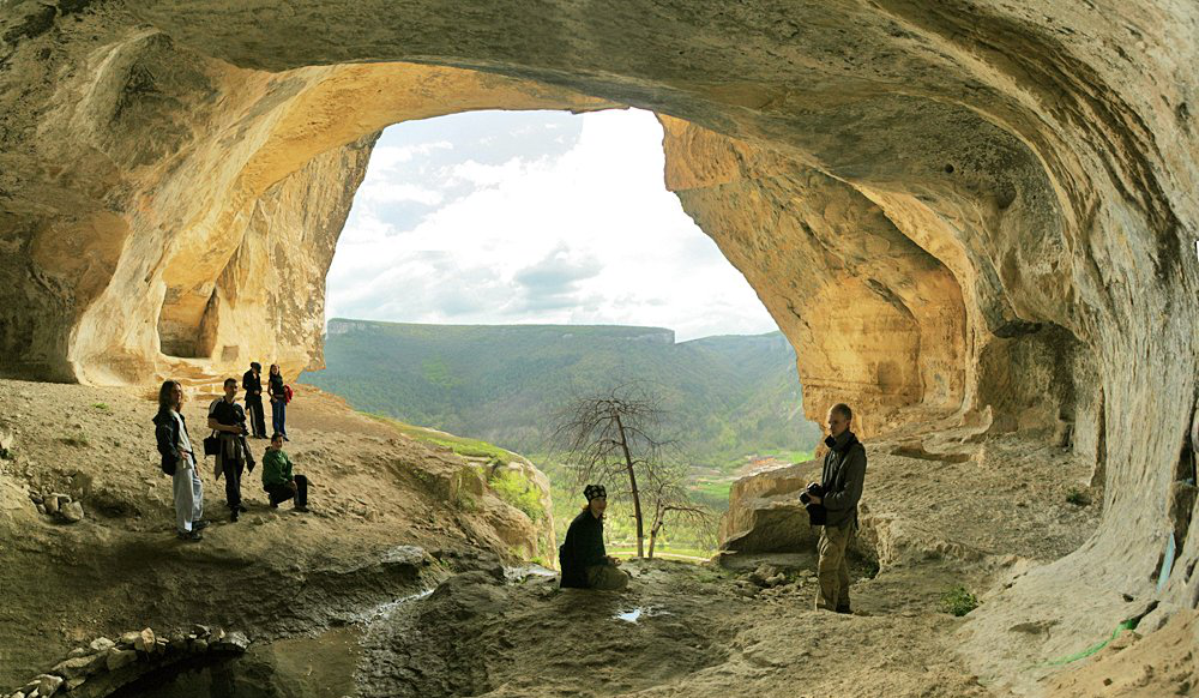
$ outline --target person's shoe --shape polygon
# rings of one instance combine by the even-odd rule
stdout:
[[[202,530],[210,525],[207,520],[200,520],[198,521],[192,521],[192,531],[194,532]]]
[[[198,531],[184,532],[180,530],[177,534],[177,538],[182,541],[189,542],[198,542],[202,541],[203,537]]]
[[[248,512],[248,508],[244,505],[239,503],[238,508],[239,512],[243,513]]]
[[[306,512],[310,511],[307,505],[296,505],[292,508],[296,511],[301,512]]]
[[[277,509],[279,508],[279,504],[278,502],[274,502],[272,501],[269,506],[273,509]]]
[[[849,606],[839,606],[835,609],[835,613],[852,615],[853,613]]]
[[[235,509],[231,513],[231,522],[238,522],[239,518],[239,511]]]
[[[282,437],[284,441],[289,442],[290,440],[289,438],[285,433]]]

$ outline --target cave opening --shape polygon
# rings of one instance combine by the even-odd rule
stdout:
[[[399,123],[382,132],[339,238],[325,282],[324,369],[304,372],[303,381],[344,397],[357,409],[483,441],[533,457],[542,468],[551,449],[554,412],[571,396],[634,384],[657,396],[665,407],[664,435],[686,441],[692,494],[719,511],[727,506],[729,488],[739,475],[812,457],[821,429],[804,415],[794,350],[748,282],[685,212],[677,196],[665,188],[664,128],[652,112],[627,109],[574,114],[557,111],[480,111]],[[559,522],[565,526],[575,499],[566,472],[549,465]],[[669,532],[665,551],[712,552],[697,536],[680,529]],[[617,539],[629,543],[623,520],[618,519]]]

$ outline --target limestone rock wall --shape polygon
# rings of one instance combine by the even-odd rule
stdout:
[[[667,178],[687,209],[749,279],[795,345],[813,414],[839,398],[858,404],[867,434],[937,420],[1072,433],[1075,448],[1094,457],[1105,487],[1105,518],[1094,539],[1075,555],[1022,579],[1004,594],[1027,614],[1070,615],[1097,631],[1122,609],[1113,587],[1146,596],[1180,509],[1169,496],[1193,472],[1186,439],[1196,404],[1199,286],[1194,240],[1199,237],[1198,6],[1188,0],[1053,2],[886,0],[606,4],[386,2],[382,0],[142,0],[23,0],[7,3],[0,21],[0,350],[3,372],[102,383],[140,381],[165,369],[225,370],[272,351],[293,372],[312,355],[315,339],[298,339],[320,311],[252,273],[265,248],[271,269],[296,268],[295,287],[315,290],[370,136],[391,122],[484,107],[592,108],[621,102],[669,115]],[[1160,597],[1161,613],[1197,602],[1199,536],[1189,535]],[[972,626],[1002,634],[1005,616],[985,610]],[[1069,604],[1058,593],[1063,578],[1075,580]],[[326,182],[340,158],[350,177]],[[284,213],[302,199],[310,211]],[[311,241],[299,250],[275,241]]]

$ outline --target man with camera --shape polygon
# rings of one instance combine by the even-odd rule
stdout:
[[[850,540],[858,525],[857,507],[863,490],[867,459],[864,447],[850,429],[853,413],[847,405],[840,403],[830,409],[827,420],[830,436],[824,441],[830,450],[825,456],[820,483],[810,483],[800,497],[808,511],[813,525],[823,525],[818,547],[819,557],[817,574],[820,588],[815,599],[815,608],[851,614],[849,591],[850,582],[846,554]]]
[[[218,440],[218,449],[215,455],[215,477],[219,479],[223,473],[226,479],[226,492],[227,504],[231,512],[231,522],[238,522],[240,513],[247,511],[242,503],[240,485],[242,473],[247,466],[252,473],[255,462],[244,437],[249,433],[245,411],[235,400],[239,382],[234,378],[227,378],[223,385],[225,396],[211,402],[208,414],[208,425]]]

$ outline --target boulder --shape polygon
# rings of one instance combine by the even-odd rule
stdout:
[[[89,644],[89,647],[92,652],[97,652],[104,653],[115,647],[116,643],[105,637],[98,637]]]
[[[90,655],[65,660],[54,666],[51,671],[58,676],[68,679],[76,678],[81,676],[85,677],[94,673],[104,665],[105,655]]]
[[[137,651],[130,649],[121,649],[113,648],[107,653],[106,664],[108,671],[112,672],[129,665],[137,661]]]
[[[242,631],[233,631],[226,635],[218,641],[211,644],[210,647],[213,651],[225,652],[244,653],[251,643],[249,639]]]
[[[76,523],[80,521],[84,518],[84,511],[80,502],[76,501],[71,501],[60,507],[59,512],[60,518],[67,523]]]
[[[39,675],[38,692],[39,696],[46,697],[54,695],[63,684],[65,679],[56,676],[47,674]]]
[[[722,518],[720,526],[720,546],[722,550],[741,552],[813,552],[819,537],[819,529],[810,525],[807,513],[797,498],[809,481],[818,480],[820,464],[816,461],[808,462],[762,472],[737,480],[730,491],[729,509]]]
[[[133,648],[139,652],[146,654],[153,654],[156,650],[156,639],[153,630],[149,628],[145,628],[137,635],[132,644]]]

